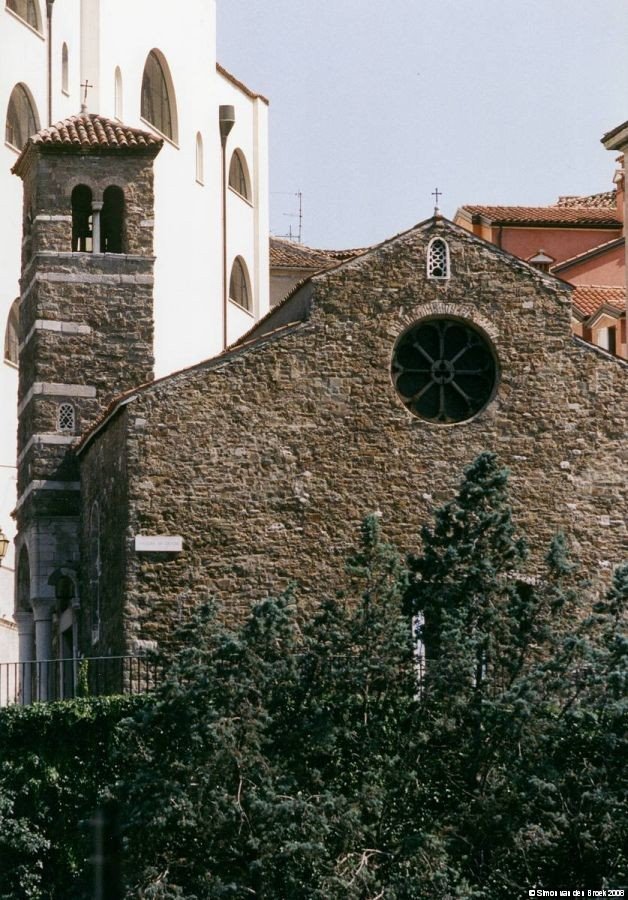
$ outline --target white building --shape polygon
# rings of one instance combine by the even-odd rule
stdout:
[[[155,132],[166,139],[155,165],[155,374],[162,375],[213,355],[241,334],[268,310],[268,165],[267,102],[217,64],[215,0],[185,0],[185,17],[177,6],[147,0],[6,0],[0,12],[0,111],[5,117],[5,142],[0,148],[0,319],[5,329],[4,362],[0,369],[0,527],[13,539],[15,526],[10,515],[16,504],[17,311],[22,223],[22,183],[10,171],[29,134],[79,112],[84,100],[89,111]],[[14,633],[1,624],[13,610],[13,547],[0,567],[0,659],[17,659],[17,647],[11,652]],[[229,119],[232,106],[235,121],[225,140],[224,161],[219,118]],[[222,163],[229,186],[225,193],[226,216],[223,220]]]

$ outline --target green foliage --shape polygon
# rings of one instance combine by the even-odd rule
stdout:
[[[509,900],[531,887],[616,886],[628,881],[625,763],[627,756],[628,566],[617,569],[609,595],[593,602],[569,554],[565,535],[554,537],[543,570],[525,578],[527,549],[513,522],[507,491],[508,474],[492,454],[482,454],[466,472],[457,497],[436,512],[433,525],[423,529],[421,550],[404,562],[382,538],[377,517],[365,519],[359,546],[346,563],[350,587],[344,596],[322,597],[316,610],[300,610],[293,592],[257,605],[243,624],[227,628],[221,607],[209,603],[185,623],[162,661],[167,677],[150,697],[137,700],[85,701],[4,711],[0,716],[0,898],[78,898],[89,895],[85,822],[96,806],[110,800],[120,809],[127,897],[159,899],[276,898],[426,900]],[[426,669],[419,668],[419,646],[428,654]]]
[[[136,699],[116,697],[6,708],[0,711],[0,899],[5,900],[39,900],[45,898],[78,898],[90,896],[88,859],[92,851],[90,830],[87,823],[100,801],[100,793],[106,784],[114,780],[112,760],[116,724],[122,716],[127,716],[139,704]]]
[[[583,622],[576,606],[589,602],[562,535],[556,536],[548,552],[545,572],[533,579],[521,576],[528,550],[514,527],[507,492],[507,473],[492,454],[482,454],[467,471],[457,497],[437,512],[433,526],[423,529],[421,551],[403,566],[394,550],[382,541],[377,518],[365,520],[360,547],[346,564],[353,584],[345,597],[323,599],[316,614],[300,617],[291,595],[259,605],[242,628],[225,631],[213,609],[188,625],[188,648],[171,662],[171,673],[152,706],[126,725],[124,782],[120,786],[126,813],[128,896],[206,898],[230,897],[395,898],[510,898],[530,886],[619,884],[626,875],[621,759],[625,756],[625,611],[626,573],[620,569],[610,596]],[[418,617],[418,636],[428,653],[427,670],[419,681],[410,617]]]

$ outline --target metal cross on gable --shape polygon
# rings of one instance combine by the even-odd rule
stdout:
[[[438,188],[435,188],[431,195],[435,197],[435,204],[438,208],[438,203],[439,199],[442,195],[442,191],[441,193]]]
[[[80,84],[80,88],[84,89],[83,99],[83,103],[86,107],[87,103],[87,94],[88,90],[94,87],[94,85],[89,83],[88,79],[86,78],[85,82]]]

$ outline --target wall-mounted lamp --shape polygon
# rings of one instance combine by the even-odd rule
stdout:
[[[0,566],[5,558],[10,542],[0,527]]]

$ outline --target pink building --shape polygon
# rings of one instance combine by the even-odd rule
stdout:
[[[621,151],[614,179],[615,189],[593,195],[560,197],[554,205],[543,207],[481,205],[465,205],[459,208],[454,219],[455,223],[520,258],[574,285],[572,319],[574,332],[613,354],[628,358],[626,331],[626,238],[625,231],[624,150],[628,148],[628,122],[606,134],[602,140],[607,149]]]

